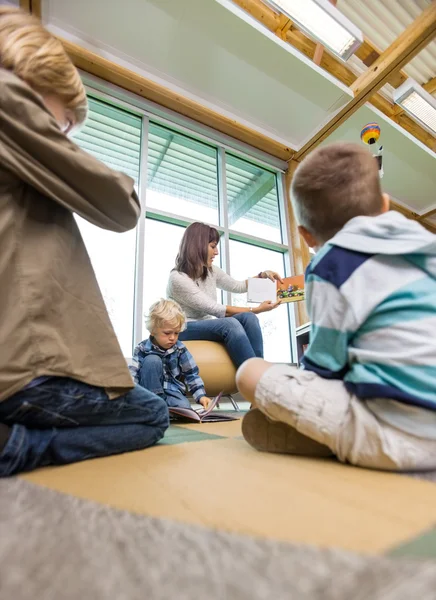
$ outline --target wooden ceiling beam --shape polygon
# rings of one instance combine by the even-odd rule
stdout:
[[[422,215],[418,215],[418,214],[392,201],[390,203],[390,209],[395,210],[399,212],[408,218],[417,221],[432,233],[436,233],[436,226],[432,223],[426,221],[427,218],[433,214],[436,213],[436,209],[428,212]]]
[[[436,214],[436,209],[433,209],[419,216],[418,219],[419,221],[423,221],[432,216]]]
[[[60,38],[66,50],[76,67],[84,71],[167,108],[232,137],[283,160],[287,160],[293,153],[292,149],[231,119],[204,106],[136,73],[102,57],[80,46]]]
[[[425,130],[414,121],[409,118],[395,117],[396,106],[380,93],[375,93],[367,101],[390,118],[423,143],[433,150],[436,140]],[[268,29],[282,38],[280,23],[281,16],[260,0],[233,0],[233,2],[261,23]],[[346,85],[350,86],[356,81],[357,76],[348,66],[326,50],[322,55],[319,66]],[[311,39],[292,25],[284,37],[287,42],[310,59],[314,59],[317,44]],[[380,55],[380,51],[367,39],[355,53],[369,68]],[[387,80],[393,87],[397,87],[406,80],[407,76],[404,72],[398,71],[391,74]]]
[[[278,14],[261,0],[233,0],[233,2],[260,22],[272,32],[277,32],[278,27],[281,17],[290,20],[284,15]],[[300,36],[296,36],[288,35],[286,40],[312,59],[317,45],[314,41],[307,37],[303,32],[299,31]],[[356,55],[368,68],[379,56],[381,52],[374,44],[365,38],[364,42],[356,52]],[[401,71],[392,75],[388,82],[396,88],[407,79],[407,75]],[[344,63],[335,58],[340,65]],[[292,29],[298,31],[293,25]],[[307,52],[310,47],[310,53]]]
[[[20,0],[20,7],[30,13],[41,19],[41,0]]]
[[[368,70],[364,73],[350,86],[354,93],[354,98],[342,109],[295,154],[294,159],[301,160],[337,129],[343,123],[362,106],[386,83],[392,73],[402,68],[432,40],[436,33],[436,1],[434,1],[379,57]]]
[[[433,94],[436,92],[436,77],[434,77],[431,79],[423,85],[423,87],[428,93]]]
[[[318,67],[321,63],[322,58],[324,51],[324,47],[321,43],[317,43],[313,59],[314,64],[318,65]],[[337,0],[329,0],[332,5],[336,7],[337,1]]]

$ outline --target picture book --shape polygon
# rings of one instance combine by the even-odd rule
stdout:
[[[283,283],[278,282],[274,282],[268,279],[252,278],[248,279],[247,300],[252,303],[260,303],[268,300],[272,302],[279,300],[284,303],[301,301],[305,299],[304,290],[304,275],[287,277],[283,279]]]
[[[239,417],[234,417],[214,410],[217,406],[222,396],[222,392],[210,402],[210,403],[207,409],[199,409],[175,407],[169,407],[170,416],[179,421],[186,421],[194,423],[200,423],[215,422],[236,420]]]
[[[255,278],[248,278],[247,297],[247,301],[251,303],[260,303],[264,301],[269,300],[272,302],[276,302],[277,290],[276,282],[269,279]]]
[[[288,277],[283,279],[283,283],[277,283],[277,299],[281,300],[282,303],[303,301],[305,298],[304,275],[299,275]]]

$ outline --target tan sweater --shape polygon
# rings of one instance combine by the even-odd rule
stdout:
[[[0,401],[12,395],[40,376],[70,377],[91,385],[106,388],[111,398],[132,389],[133,383],[112,326],[73,212],[99,227],[118,232],[133,229],[141,212],[133,181],[125,175],[113,171],[82,150],[63,134],[37,94],[25,83],[11,72],[0,69]]]

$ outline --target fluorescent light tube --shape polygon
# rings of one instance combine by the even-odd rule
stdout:
[[[263,0],[275,10],[284,14],[290,18],[297,27],[313,38],[341,59],[345,61],[351,57],[363,42],[363,34],[352,22],[327,0]]]
[[[436,99],[414,80],[409,78],[400,86],[394,90],[393,96],[394,102],[398,105],[425,129],[436,136]]]

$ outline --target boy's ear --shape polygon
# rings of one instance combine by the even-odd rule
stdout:
[[[310,248],[315,248],[319,246],[320,245],[318,241],[315,238],[305,227],[299,225],[298,230],[300,234],[303,238],[309,247]]]
[[[382,208],[381,212],[382,214],[388,212],[390,209],[390,197],[387,193],[383,193],[382,196]]]

